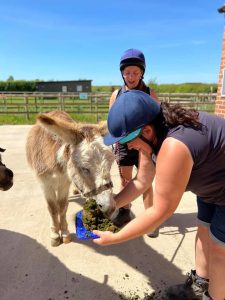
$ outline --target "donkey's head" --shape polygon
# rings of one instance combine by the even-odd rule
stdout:
[[[13,184],[13,172],[9,169],[2,163],[1,154],[0,155],[0,190],[6,191],[7,190],[11,188]],[[6,150],[1,148],[0,147],[0,152],[4,152]]]
[[[65,142],[57,154],[57,159],[62,165],[66,165],[68,175],[72,182],[85,198],[94,198],[102,211],[108,215],[111,215],[115,209],[115,203],[112,196],[112,185],[110,171],[112,164],[114,160],[114,156],[111,150],[108,146],[104,145],[102,136],[106,133],[107,127],[105,123],[96,125],[90,124],[78,124],[71,120],[67,120],[63,119],[60,114],[57,116],[49,114],[42,114],[38,116],[38,121],[48,130],[49,130],[62,140]]]

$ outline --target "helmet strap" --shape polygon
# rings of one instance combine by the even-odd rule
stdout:
[[[142,78],[140,78],[138,83],[137,86],[133,89],[137,89],[137,90],[141,89],[142,82]]]
[[[142,135],[140,135],[139,138],[147,144],[153,149],[154,149],[154,145],[153,142],[147,139]]]
[[[124,78],[123,75],[122,71],[121,70],[121,75],[123,79],[124,83],[125,87],[126,85],[126,83]]]

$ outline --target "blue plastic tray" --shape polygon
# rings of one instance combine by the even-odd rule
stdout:
[[[79,239],[83,240],[87,240],[99,238],[100,237],[94,234],[90,231],[87,230],[84,226],[82,220],[82,210],[76,214],[76,221],[75,219],[76,227],[76,237]]]

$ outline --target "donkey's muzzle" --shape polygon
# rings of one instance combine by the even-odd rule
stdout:
[[[14,174],[13,174],[12,170],[11,170],[4,166],[6,165],[1,164],[0,167],[0,190],[1,190],[5,191],[10,189],[13,185],[13,178]]]

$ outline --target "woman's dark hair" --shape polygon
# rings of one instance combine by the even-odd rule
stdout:
[[[200,128],[198,127],[202,125],[199,121],[199,113],[197,110],[193,109],[186,109],[184,108],[179,104],[170,105],[169,103],[163,102],[162,101],[161,106],[162,113],[164,117],[166,126],[170,128],[174,127],[178,125],[191,126],[196,128]]]
[[[199,113],[197,110],[193,109],[187,109],[183,108],[180,104],[176,104],[172,105],[168,103],[164,102],[161,103],[161,108],[160,113],[152,123],[154,126],[158,136],[160,136],[165,135],[168,130],[169,129],[175,127],[179,125],[189,126],[198,129],[202,128],[202,124],[199,121]]]

